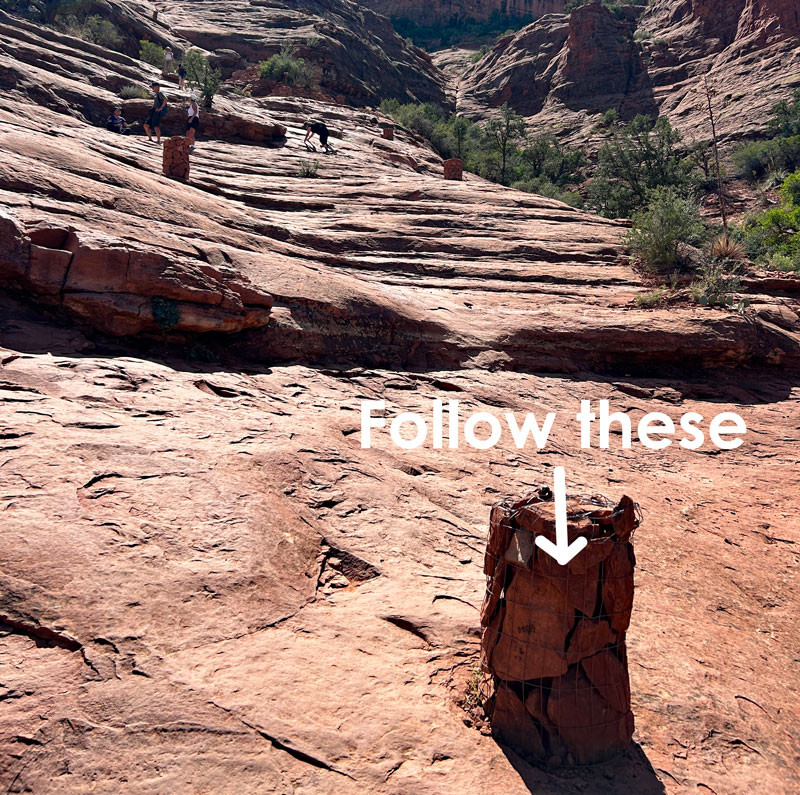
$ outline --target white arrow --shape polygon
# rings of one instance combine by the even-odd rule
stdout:
[[[536,536],[535,543],[540,549],[555,559],[561,566],[565,566],[569,562],[586,547],[588,542],[585,537],[578,537],[570,544],[568,538],[566,503],[565,469],[559,466],[554,469],[554,491],[556,538],[555,544],[541,534]]]

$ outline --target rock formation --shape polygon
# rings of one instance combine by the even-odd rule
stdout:
[[[186,140],[183,136],[176,136],[164,140],[163,145],[163,158],[162,173],[166,176],[176,178],[184,181],[188,180],[190,172],[190,161],[188,144]]]
[[[601,497],[567,502],[569,543],[582,536],[588,540],[587,547],[563,567],[536,546],[535,539],[540,535],[555,543],[554,503],[543,493],[493,507],[484,564],[488,584],[482,610],[482,668],[489,680],[484,704],[495,733],[523,757],[587,765],[612,758],[628,748],[633,732],[625,636],[633,610],[634,560],[631,534],[637,524],[635,504],[625,496],[615,508]]]
[[[679,0],[658,0],[647,6],[623,6],[616,14],[596,1],[577,8],[568,16],[547,16],[498,42],[493,50],[468,69],[461,78],[456,99],[460,111],[476,116],[507,101],[539,128],[580,137],[589,135],[597,113],[615,107],[625,119],[638,113],[667,115],[678,128],[698,140],[709,137],[702,81],[706,73],[718,106],[718,128],[724,138],[752,135],[764,129],[771,107],[800,84],[800,56],[797,49],[798,24],[796,4],[785,0],[740,0],[725,4]]]
[[[426,53],[401,39],[395,32],[387,18],[349,0],[253,2],[246,0],[229,0],[223,6],[197,0],[185,2],[164,4],[159,19],[178,35],[209,51],[233,51],[247,62],[254,63],[264,60],[286,46],[293,47],[311,66],[322,88],[332,97],[341,95],[356,105],[376,105],[384,97],[397,97],[411,102],[444,102],[441,79]]]
[[[546,14],[563,12],[567,0],[435,0],[428,2],[421,0],[367,0],[361,4],[387,16],[408,19],[422,25],[433,25],[437,23],[448,23],[454,20],[486,20],[494,14],[499,14],[511,17],[539,17]]]

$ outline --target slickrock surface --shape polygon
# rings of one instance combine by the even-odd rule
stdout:
[[[73,329],[61,330],[4,303],[0,378],[2,531],[3,657],[2,784],[15,791],[135,790],[178,791],[460,792],[545,792],[679,792],[704,786],[723,793],[786,792],[797,786],[797,546],[798,476],[795,421],[799,392],[775,374],[697,382],[536,376],[475,370],[414,375],[364,369],[330,373],[301,366],[241,371],[153,363],[110,350],[105,355]],[[482,565],[490,504],[547,480],[560,462],[577,492],[640,495],[645,521],[637,532],[637,589],[628,640],[638,747],[620,761],[594,770],[548,774],[507,758],[492,739],[465,725],[458,705],[478,656],[479,609],[485,586]],[[396,409],[429,412],[433,397],[452,398],[455,389],[466,410],[574,410],[577,397],[610,400],[636,419],[648,410],[697,411],[707,416],[734,404],[754,431],[743,451],[725,454],[579,452],[568,421],[558,424],[547,453],[520,452],[504,444],[492,451],[401,452],[381,433],[372,452],[360,449],[358,400],[383,397]]]
[[[0,784],[10,792],[337,792],[642,793],[704,788],[733,794],[796,789],[798,735],[796,588],[800,481],[796,445],[798,328],[797,279],[751,279],[752,314],[678,307],[650,312],[631,307],[642,285],[621,254],[621,226],[538,197],[501,189],[467,175],[463,182],[444,182],[441,161],[405,130],[384,141],[378,115],[307,100],[241,98],[241,114],[255,113],[286,132],[268,145],[199,136],[188,185],[161,176],[162,150],[139,136],[120,137],[90,124],[121,81],[142,81],[153,74],[135,60],[100,62],[90,47],[21,26],[4,29],[0,62],[0,581]],[[490,505],[544,482],[563,463],[576,493],[635,494],[645,514],[637,535],[637,592],[627,641],[637,746],[611,765],[572,773],[538,770],[505,753],[461,707],[478,659],[483,557]],[[493,451],[400,451],[380,432],[373,450],[360,449],[358,401],[383,396],[393,409],[429,412],[431,399],[457,396],[467,410],[563,412],[545,452],[518,451],[506,440]],[[752,431],[741,451],[580,452],[569,420],[580,400],[609,398],[636,421],[646,411],[740,411]],[[301,123],[317,115],[342,134],[330,156],[303,149]],[[320,161],[316,179],[297,176],[309,160]]]
[[[487,106],[496,107],[507,101],[540,128],[583,137],[592,136],[598,113],[615,107],[625,119],[639,113],[664,114],[689,137],[704,140],[710,138],[703,81],[707,73],[717,108],[718,131],[723,137],[737,138],[763,131],[773,105],[800,84],[800,12],[794,0],[736,0],[732,2],[686,2],[682,0],[654,0],[636,20],[636,7],[624,7],[622,19],[597,2],[577,8],[569,15],[547,15],[512,36],[501,39],[492,51],[465,71],[455,87],[458,110],[471,115],[485,115]]]

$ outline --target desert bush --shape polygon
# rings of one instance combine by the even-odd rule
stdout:
[[[380,110],[400,125],[412,130],[427,139],[443,158],[457,157],[463,160],[465,169],[493,181],[504,181],[518,189],[542,194],[578,206],[582,203],[581,197],[572,187],[583,181],[582,169],[588,162],[584,150],[564,148],[553,135],[539,136],[531,139],[524,137],[524,120],[510,108],[504,107],[499,118],[484,126],[457,115],[450,115],[434,104],[403,104],[395,99],[382,101]]]
[[[705,306],[717,306],[735,308],[742,313],[750,304],[749,300],[745,299],[737,301],[734,295],[741,285],[740,271],[740,263],[728,260],[709,258],[701,266],[698,271],[698,277],[693,283],[691,289],[691,295],[696,302]]]
[[[314,178],[318,176],[319,162],[318,160],[311,161],[301,160],[300,166],[297,172],[297,176],[301,178]]]
[[[110,49],[116,49],[121,47],[123,43],[123,39],[120,33],[116,27],[110,20],[104,19],[98,15],[90,15],[80,27],[81,37],[92,42]]]
[[[780,269],[785,269],[788,263],[800,265],[800,170],[786,177],[780,189],[781,205],[761,213],[754,214],[747,218],[741,228],[737,230],[738,237],[751,257],[758,262],[768,267],[774,262],[779,263]]]
[[[516,181],[511,184],[512,188],[525,192],[539,195],[561,201],[574,207],[579,208],[583,207],[583,200],[581,195],[576,191],[566,190],[543,177],[533,179]]]
[[[284,81],[290,84],[307,87],[312,84],[312,71],[304,59],[297,57],[297,51],[290,46],[286,45],[277,53],[259,64],[259,78],[280,81]]]
[[[616,124],[619,120],[619,111],[615,108],[608,108],[603,114],[600,123],[602,127],[608,128]]]
[[[429,50],[446,48],[459,42],[484,41],[517,31],[534,20],[528,15],[519,17],[504,14],[496,10],[485,20],[453,16],[450,20],[430,25],[421,25],[407,18],[392,16],[391,21],[396,32],[403,38],[411,38],[417,46]]]
[[[784,272],[792,272],[796,273],[800,272],[800,256],[792,257],[783,253],[777,252],[770,256],[766,264],[769,269]]]
[[[161,68],[164,64],[164,48],[154,42],[146,40],[140,40],[140,47],[139,56],[140,60],[157,67]]]
[[[645,293],[637,295],[634,300],[637,307],[644,308],[651,308],[659,304],[663,298],[667,295],[668,291],[666,287],[659,287]]]
[[[198,49],[188,49],[183,58],[183,64],[186,70],[186,81],[193,89],[199,92],[206,107],[211,107],[215,96],[221,86],[221,70],[212,68],[206,57]]]
[[[709,247],[710,256],[715,259],[721,259],[741,262],[745,260],[747,256],[746,250],[742,244],[726,233],[715,238],[711,243]]]
[[[144,99],[149,98],[150,94],[144,87],[133,85],[126,85],[118,92],[121,99],[136,99],[134,98]]]
[[[680,265],[679,254],[680,243],[695,244],[701,240],[704,230],[697,204],[681,195],[674,187],[657,187],[650,195],[650,201],[646,208],[634,214],[632,230],[626,235],[626,241],[632,251],[638,258],[644,268],[652,272],[664,274],[674,270]]]
[[[487,44],[483,44],[478,51],[475,52],[470,58],[471,63],[476,63],[480,60],[489,52],[491,48]]]
[[[691,194],[699,182],[693,164],[681,148],[681,136],[664,116],[654,121],[646,115],[638,115],[627,125],[614,127],[608,142],[600,149],[596,175],[589,188],[589,202],[599,213],[608,217],[628,217],[648,203],[651,191],[658,187],[673,187],[686,196]]]
[[[732,159],[738,174],[753,182],[762,180],[773,174],[779,174],[800,169],[800,134],[784,138],[780,138],[764,141],[746,143],[733,153]]]
[[[164,331],[171,331],[180,321],[180,308],[174,299],[156,296],[151,299],[151,309],[153,318],[158,328]]]

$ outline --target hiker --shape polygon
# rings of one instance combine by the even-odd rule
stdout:
[[[196,94],[192,94],[190,98],[187,114],[186,140],[189,147],[189,151],[194,151],[195,147],[195,141],[196,133],[199,127],[199,107]]]
[[[184,90],[186,76],[187,74],[186,69],[183,63],[181,62],[178,67],[177,73],[179,80],[179,90]]]
[[[152,132],[156,133],[156,143],[161,144],[161,135],[160,124],[163,117],[166,113],[167,103],[167,99],[164,93],[160,89],[160,83],[154,82],[150,85],[154,95],[153,106],[151,110],[147,121],[144,125],[144,130],[148,137],[148,140],[152,141]]]
[[[164,76],[171,74],[174,60],[174,55],[171,47],[167,46],[164,52]]]
[[[107,130],[117,133],[126,135],[131,134],[131,130],[122,114],[121,108],[117,106],[113,108],[112,114],[108,117],[106,125]]]
[[[310,121],[305,124],[306,135],[303,142],[306,147],[312,151],[315,151],[313,144],[309,143],[314,134],[319,136],[320,143],[324,147],[325,153],[334,153],[334,149],[328,145],[329,132],[328,128],[323,122],[315,121]]]

